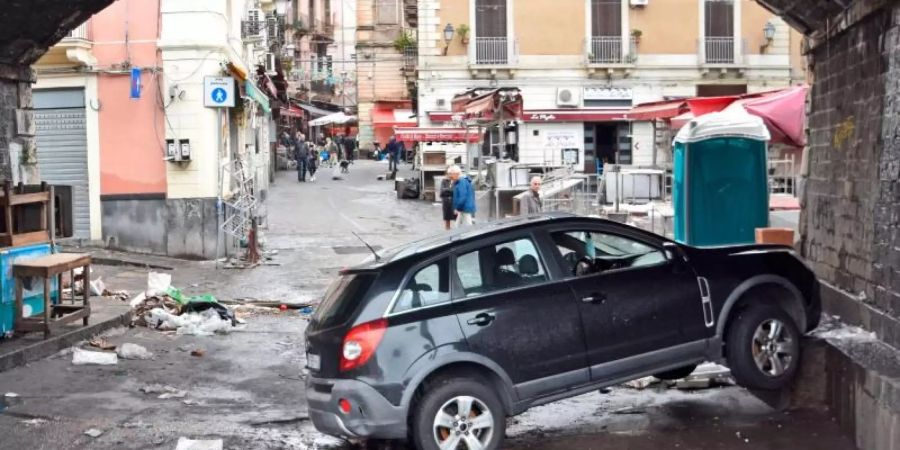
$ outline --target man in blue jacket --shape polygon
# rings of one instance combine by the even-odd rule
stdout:
[[[475,212],[476,212],[475,199],[475,193],[471,182],[468,177],[463,175],[459,166],[453,165],[448,170],[448,175],[454,184],[453,191],[453,207],[457,214],[457,226],[472,225]]]

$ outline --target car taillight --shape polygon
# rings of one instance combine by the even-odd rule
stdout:
[[[383,319],[379,319],[356,326],[349,331],[344,338],[342,348],[342,353],[340,361],[340,371],[348,371],[363,366],[372,356],[383,337],[387,327],[387,320]]]

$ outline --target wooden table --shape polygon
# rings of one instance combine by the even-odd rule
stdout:
[[[81,318],[84,326],[88,325],[88,319],[90,315],[90,273],[91,257],[87,254],[61,253],[38,258],[22,260],[14,263],[13,268],[13,276],[15,280],[15,330],[24,332],[31,331],[43,331],[45,340],[54,331],[64,324]],[[44,306],[43,317],[22,317],[23,311],[23,278],[34,277],[43,278],[43,298]],[[83,268],[83,297],[81,306],[75,303],[75,275],[73,271],[77,268]],[[68,272],[70,276],[72,291],[70,304],[64,306],[62,297],[63,287],[63,274]],[[50,281],[54,276],[58,277],[59,302],[54,306],[51,297]]]

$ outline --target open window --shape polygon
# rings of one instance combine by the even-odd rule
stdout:
[[[666,261],[665,255],[662,250],[651,245],[631,238],[615,234],[593,230],[581,230],[577,231],[564,231],[553,233],[552,237],[565,262],[567,274],[579,276],[585,276],[614,270],[635,268],[659,264]]]

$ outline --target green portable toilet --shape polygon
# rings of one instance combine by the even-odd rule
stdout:
[[[737,111],[708,114],[692,120],[681,128],[674,140],[673,196],[674,218],[674,234],[677,241],[694,246],[719,246],[755,242],[755,228],[768,227],[769,213],[769,193],[767,177],[767,144],[770,134],[761,118]]]

